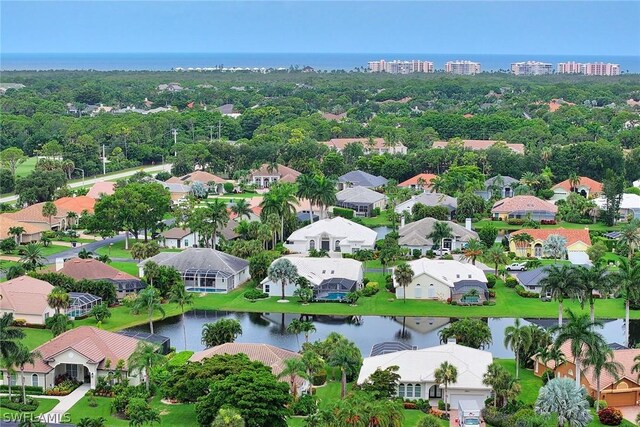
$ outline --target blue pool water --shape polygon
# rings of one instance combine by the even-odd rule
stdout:
[[[190,287],[185,289],[189,292],[195,292],[214,293],[225,293],[225,291],[220,289],[206,288],[192,287]]]
[[[345,295],[343,293],[335,292],[331,292],[333,293],[329,293],[321,298],[319,299],[326,300],[340,300],[344,299]]]

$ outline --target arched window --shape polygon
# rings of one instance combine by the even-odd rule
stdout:
[[[309,250],[315,250],[315,240],[310,240],[309,243]]]
[[[421,385],[419,384],[415,384],[414,387],[414,397],[416,398],[420,398],[422,397],[421,392]]]
[[[442,396],[442,390],[438,385],[434,385],[429,388],[428,398],[441,398]]]
[[[37,374],[33,374],[32,377],[32,386],[37,387],[39,386],[39,379]]]
[[[401,397],[405,397],[405,385],[401,383],[399,385],[398,392],[398,396]]]
[[[341,251],[340,244],[340,240],[336,240],[334,246],[335,249],[334,250],[335,252],[339,252]]]

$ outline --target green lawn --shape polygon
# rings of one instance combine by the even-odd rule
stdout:
[[[225,199],[249,199],[254,197],[261,196],[260,194],[256,193],[244,192],[246,193],[232,193],[221,195],[211,195],[207,197],[210,199],[216,198]]]
[[[32,412],[25,412],[21,414],[30,414],[39,415],[50,411],[59,403],[58,399],[35,398],[39,403],[39,404],[36,410]],[[18,414],[18,412],[14,410],[8,409],[0,406],[0,419],[7,421],[10,414],[13,415]],[[19,387],[17,387],[17,392],[21,392]]]
[[[26,334],[25,338],[20,341],[30,349],[34,349],[40,345],[53,338],[53,336],[50,330],[46,329],[24,328],[20,329]]]
[[[137,265],[135,262],[113,261],[109,263],[109,265],[116,269],[127,273],[132,275],[136,277],[138,277],[139,270]]]
[[[37,157],[30,157],[23,163],[17,166],[16,171],[16,177],[21,177],[29,175],[34,169],[37,161]]]
[[[610,231],[620,229],[620,225],[612,226],[611,227],[601,222],[586,224],[578,224],[561,221],[554,225],[541,225],[541,228],[557,228],[580,229],[587,227],[593,231]],[[476,231],[488,225],[492,225],[499,229],[509,231],[514,231],[523,228],[521,225],[512,225],[508,224],[504,221],[493,221],[489,219],[484,219],[480,221],[473,222],[472,227]]]
[[[132,259],[130,249],[136,242],[144,243],[144,239],[137,240],[130,238],[129,241],[129,250],[125,250],[125,242],[124,240],[116,242],[112,244],[100,247],[95,251],[99,255],[107,255],[111,258],[125,258]],[[161,252],[179,252],[179,249],[161,248]]]
[[[386,212],[382,212],[381,214],[375,217],[366,217],[360,218],[362,224],[368,227],[373,228],[381,226],[386,226],[390,227],[392,225],[386,214]]]
[[[50,244],[50,245],[46,247],[42,246],[41,251],[43,256],[50,256],[71,249],[71,247],[52,244]]]

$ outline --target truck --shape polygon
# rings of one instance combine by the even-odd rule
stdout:
[[[476,401],[474,400],[460,400],[458,404],[458,422],[460,427],[481,426],[481,411]]]

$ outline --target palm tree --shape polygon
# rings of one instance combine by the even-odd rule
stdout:
[[[596,407],[596,413],[599,412],[600,406],[601,386],[600,379],[602,372],[609,374],[617,381],[622,373],[624,372],[624,368],[622,364],[614,360],[613,352],[608,345],[598,345],[588,348],[584,355],[584,361],[583,361],[585,368],[590,367],[592,368],[596,381],[596,399],[595,403]]]
[[[305,342],[308,343],[309,341],[309,334],[315,332],[317,330],[313,322],[309,321],[302,321],[300,327],[301,332],[303,332],[305,337]]]
[[[483,255],[483,259],[490,263],[494,265],[494,274],[498,277],[498,271],[499,265],[508,263],[508,257],[505,252],[503,246],[498,243],[492,246],[485,251]]]
[[[493,398],[494,407],[497,407],[499,401],[501,403],[501,407],[505,406],[508,402],[516,397],[520,393],[521,389],[520,385],[514,377],[509,372],[506,368],[496,363],[492,363],[488,368],[486,373],[483,376],[483,384],[492,387],[494,394],[494,400]]]
[[[55,314],[55,315],[47,319],[46,326],[49,330],[50,329],[54,337],[55,337],[73,328],[73,322],[68,318],[66,314]]]
[[[595,297],[594,292],[598,292],[601,294],[608,291],[611,287],[611,276],[606,269],[601,266],[597,265],[590,268],[583,266],[577,266],[575,269],[575,278],[578,284],[582,294],[580,298],[581,303],[584,304],[585,300],[589,302],[591,322],[595,320],[595,311],[594,307],[595,303]]]
[[[437,249],[442,248],[444,239],[451,238],[453,237],[452,229],[450,225],[446,222],[436,221],[431,232],[426,237],[432,240]]]
[[[76,221],[75,221],[78,216],[78,214],[72,211],[69,211],[66,216],[67,224],[67,228],[73,228],[73,226],[75,226]]]
[[[0,318],[0,359],[9,359],[10,355],[15,353],[19,348],[21,342],[26,336],[22,329],[13,326],[14,318],[12,313],[4,313]]]
[[[18,351],[12,355],[11,360],[15,366],[19,367],[21,374],[22,396],[22,402],[26,404],[26,391],[24,369],[26,364],[34,364],[37,359],[42,357],[41,353],[37,351],[31,352],[25,345],[20,345]]]
[[[539,180],[537,176],[532,172],[527,172],[522,175],[522,176],[520,180],[521,183],[529,187],[535,187],[538,183],[539,185]]]
[[[286,330],[288,333],[295,334],[298,347],[300,347],[298,336],[302,331],[301,327],[301,323],[303,323],[298,319],[293,319],[289,325],[287,326]]]
[[[149,286],[138,293],[138,295],[132,307],[132,313],[137,314],[143,312],[147,313],[151,335],[154,333],[153,324],[153,315],[156,311],[160,313],[164,319],[165,315],[165,311],[161,304],[160,294],[158,290],[152,286]]]
[[[466,260],[470,260],[474,266],[478,257],[482,256],[486,248],[482,242],[478,239],[472,238],[467,243],[463,250],[462,258]]]
[[[33,271],[43,266],[46,259],[42,254],[42,249],[40,245],[32,243],[28,243],[23,249],[23,252],[19,260],[24,268],[28,271]]]
[[[150,260],[144,263],[143,274],[144,272],[144,278],[148,281],[151,286],[155,286],[154,285],[153,281],[159,277],[160,273],[160,266],[155,262]]]
[[[93,254],[92,252],[86,250],[86,248],[82,248],[79,252],[78,254],[78,258],[83,259],[91,259]]]
[[[314,199],[313,201],[315,181],[314,177],[308,174],[303,174],[298,176],[296,180],[297,187],[296,196],[301,199],[305,199],[309,200],[310,205],[309,218],[310,222],[313,223],[313,209]]]
[[[49,228],[50,230],[52,226],[52,218],[58,213],[56,205],[52,202],[50,201],[46,201],[48,202],[45,202],[42,208],[42,215],[48,218]]]
[[[237,337],[242,334],[242,328],[240,323],[236,320],[223,318],[213,323],[207,323],[203,325],[201,337],[202,337],[202,343],[207,347],[212,347],[226,343],[234,342]]]
[[[239,219],[245,216],[249,219],[252,212],[249,203],[244,199],[238,199],[235,204],[231,206],[231,211],[236,214]]]
[[[181,312],[184,342],[184,349],[186,350],[187,346],[186,329],[186,323],[184,317],[185,310],[185,306],[189,306],[193,305],[194,301],[194,297],[193,293],[188,292],[185,287],[182,283],[175,283],[171,288],[169,294],[169,302],[175,303],[179,305],[181,309]]]
[[[409,264],[404,262],[397,266],[394,270],[394,277],[399,286],[401,286],[403,290],[403,302],[406,303],[406,288],[412,281],[414,276],[414,272]]]
[[[328,178],[323,175],[315,176],[313,191],[313,202],[320,207],[320,217],[323,218],[327,208],[337,203],[336,192],[336,184],[335,180]]]
[[[520,353],[531,345],[532,337],[529,329],[521,326],[520,319],[516,317],[514,325],[505,327],[505,334],[504,343],[505,347],[510,348],[515,353],[516,365],[516,380],[519,379]]]
[[[285,359],[283,369],[277,377],[279,378],[288,378],[292,395],[295,402],[298,398],[297,382],[299,378],[308,379],[308,376],[305,364],[300,357],[292,357],[294,358]]]
[[[511,241],[515,243],[516,248],[520,249],[521,255],[526,256],[526,249],[534,239],[530,234],[526,233],[519,233],[511,235]]]
[[[8,234],[9,236],[13,236],[16,242],[16,244],[20,244],[22,235],[26,231],[24,227],[20,226],[16,226],[14,227],[10,227],[8,230]]]
[[[563,308],[563,303],[565,296],[574,297],[577,293],[576,284],[574,280],[574,272],[573,268],[566,265],[552,265],[548,267],[548,275],[540,281],[541,289],[541,293],[550,293],[552,299],[557,300],[559,305],[558,320],[558,326],[562,326]]]
[[[556,328],[557,332],[554,344],[559,349],[564,343],[569,342],[576,373],[575,378],[577,386],[580,386],[581,367],[582,361],[587,353],[591,351],[598,351],[606,346],[606,342],[603,336],[594,329],[603,327],[603,323],[599,321],[592,322],[587,314],[576,314],[571,310],[567,310],[568,318],[568,322],[564,325]]]
[[[269,266],[267,272],[269,279],[275,283],[280,282],[281,284],[281,302],[288,302],[285,298],[285,290],[287,283],[295,280],[298,276],[297,267],[286,258],[282,258],[277,260]]]
[[[280,238],[284,240],[284,225],[285,219],[290,217],[296,213],[295,207],[298,202],[296,196],[296,185],[288,183],[277,183],[270,188],[269,192],[265,194],[261,203],[262,210],[261,215],[263,220],[272,214],[277,215],[280,221]]]
[[[577,189],[580,184],[581,180],[580,176],[578,175],[574,172],[572,172],[569,176],[568,180],[570,187],[570,191],[577,192]]]
[[[150,372],[151,368],[159,364],[164,360],[164,356],[159,353],[156,346],[145,341],[139,341],[134,352],[130,356],[127,362],[129,372],[138,372],[141,376],[144,370],[145,384],[148,393],[150,384]]]
[[[638,297],[640,293],[640,263],[636,263],[634,264],[625,259],[622,258],[617,272],[613,275],[612,279],[618,284],[618,288],[625,301],[625,345],[629,347],[629,325],[630,301]]]
[[[557,347],[553,345],[549,345],[541,348],[541,349],[538,353],[540,359],[547,368],[549,362],[554,361],[554,369],[559,366],[566,362],[566,355]],[[549,372],[548,368],[545,372],[547,380],[550,380],[549,376]]]
[[[328,364],[331,366],[340,368],[341,372],[341,398],[346,397],[347,374],[347,370],[356,364],[361,362],[361,354],[355,345],[343,338],[333,346],[330,355],[329,353]]]
[[[57,286],[52,289],[51,293],[47,297],[47,302],[50,307],[55,309],[57,315],[62,309],[66,310],[70,304],[70,297],[66,290]]]
[[[445,408],[447,413],[449,413],[449,406],[448,385],[457,383],[457,377],[458,373],[456,367],[445,360],[434,372],[435,382],[439,384],[444,386],[444,392]]]
[[[212,248],[216,250],[217,242],[217,231],[225,227],[229,220],[229,215],[225,203],[219,199],[215,199],[209,203],[208,202],[207,213],[205,221],[210,224],[212,231],[211,240]]]
[[[620,243],[627,246],[628,250],[628,261],[631,262],[634,253],[640,246],[640,219],[634,219],[622,228],[621,233],[619,240]]]

